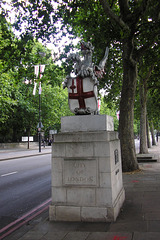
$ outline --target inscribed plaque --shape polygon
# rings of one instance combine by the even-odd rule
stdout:
[[[93,186],[97,185],[97,173],[96,160],[94,159],[73,159],[69,158],[65,159],[64,160],[63,179],[63,184],[66,185],[74,185],[85,186],[83,185],[89,186]]]
[[[119,161],[118,150],[117,148],[114,152],[115,160],[115,166]]]

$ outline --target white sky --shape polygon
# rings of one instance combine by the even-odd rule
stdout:
[[[47,47],[52,50],[56,53],[59,54],[61,50],[62,51],[63,51],[63,47],[71,42],[71,40],[70,40],[68,35],[67,37],[67,31],[66,33],[66,37],[64,37],[60,40],[62,41],[57,40],[56,43],[57,46],[56,46],[52,43],[55,42],[55,39],[51,40],[51,42],[49,43],[47,43]],[[2,3],[2,7],[5,8],[10,11],[9,17],[8,20],[11,24],[14,23],[15,19],[15,14],[16,14],[12,9],[11,4],[11,0],[6,0],[5,3]],[[74,41],[73,39],[73,44],[75,45],[80,41],[77,37]],[[16,31],[14,32],[17,37],[19,35],[18,31]],[[27,5],[28,0],[25,0]],[[54,2],[54,6],[56,9],[56,6]],[[24,32],[25,30],[25,24],[24,26]],[[58,23],[57,26],[59,25]],[[18,0],[20,1],[22,0]]]

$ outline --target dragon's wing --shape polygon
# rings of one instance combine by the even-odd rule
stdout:
[[[106,62],[108,58],[109,49],[107,46],[106,49],[105,54],[103,58],[100,62],[98,67],[101,69],[104,69]]]

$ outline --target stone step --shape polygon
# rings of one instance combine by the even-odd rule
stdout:
[[[144,163],[142,162],[146,163],[153,162],[157,162],[157,159],[153,156],[155,155],[149,154],[137,154],[137,159],[138,163]]]
[[[144,163],[157,162],[157,159],[148,159],[140,158],[142,159],[137,159],[138,163]]]

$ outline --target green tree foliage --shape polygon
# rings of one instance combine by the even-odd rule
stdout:
[[[153,66],[152,74],[151,75],[148,82],[147,83],[148,96],[147,101],[147,105],[148,119],[150,120],[154,120],[153,122],[157,129],[158,125],[159,115],[160,108],[159,105],[160,97],[158,93],[159,93],[160,83],[160,77],[159,79],[160,73],[159,65],[160,63],[160,45],[158,44],[156,44],[156,45],[154,48],[147,52],[146,56],[146,60],[148,65]],[[154,109],[153,107],[154,105]]]
[[[131,171],[137,169],[138,165],[136,159],[134,141],[134,129],[133,125],[134,115],[134,106],[137,77],[137,64],[139,60],[144,54],[146,50],[155,47],[155,43],[159,41],[158,36],[160,28],[159,7],[160,2],[154,1],[149,1],[145,0],[140,2],[134,1],[118,0],[120,1],[107,1],[103,0],[97,1],[91,0],[93,1],[63,1],[63,3],[60,7],[60,12],[61,16],[64,20],[64,27],[68,22],[75,30],[78,36],[85,38],[85,40],[92,40],[93,45],[97,46],[97,49],[100,55],[105,45],[110,44],[111,48],[116,49],[115,44],[119,45],[119,50],[123,52],[122,56],[123,64],[123,76],[120,106],[120,136],[122,153],[123,167],[123,171]],[[116,77],[114,82],[117,82]],[[114,67],[117,67],[115,63]],[[116,76],[115,72],[113,76]]]
[[[88,1],[87,3],[84,1],[70,1],[67,5],[67,0],[65,3],[68,7],[61,8],[63,15],[68,14],[65,19],[67,19],[72,26],[77,25],[81,25],[81,30],[83,36],[87,39],[87,38],[94,42],[96,46],[101,46],[101,49],[98,49],[100,53],[104,45],[109,42],[112,47],[115,48],[114,44],[118,42],[120,47],[123,51],[122,57],[123,61],[123,82],[121,94],[120,111],[120,134],[122,154],[123,166],[123,171],[130,171],[138,168],[136,160],[134,144],[134,130],[133,126],[134,114],[134,106],[137,75],[137,64],[140,58],[145,52],[148,49],[158,40],[159,18],[159,10],[156,9],[160,4],[155,1],[145,1],[141,2],[133,1],[126,1],[122,0],[113,2],[101,0],[102,1]],[[91,17],[94,16],[95,21],[90,21]],[[76,17],[72,18],[72,12]],[[106,30],[102,29],[105,24]],[[94,25],[98,21],[99,25]],[[87,22],[89,22],[89,26],[87,26]],[[95,19],[95,13],[97,17]]]
[[[42,100],[42,122],[44,126],[44,130],[51,128],[54,129],[60,130],[60,120],[62,116],[72,115],[71,114],[68,105],[68,93],[65,89],[65,92],[62,88],[62,86],[57,86],[53,87],[44,83],[42,86],[42,92],[41,96]]]
[[[160,21],[159,12],[160,2],[156,0],[131,1],[127,0],[112,1],[108,0],[92,0],[88,1],[82,0],[66,1],[68,0],[52,2],[48,0],[35,2],[31,1],[21,1],[13,0],[14,7],[18,8],[17,15],[18,22],[14,25],[17,27],[22,26],[21,22],[27,21],[25,32],[27,34],[30,32],[35,34],[38,37],[45,37],[49,39],[50,33],[55,36],[57,32],[55,23],[59,18],[63,23],[62,28],[64,33],[69,32],[84,39],[86,41],[90,40],[94,46],[96,46],[94,63],[99,61],[103,55],[105,47],[108,46],[114,51],[110,51],[109,59],[105,78],[101,82],[101,86],[105,86],[108,90],[111,89],[116,90],[117,96],[119,95],[118,90],[121,90],[120,111],[120,136],[122,153],[123,167],[124,171],[131,171],[137,169],[138,165],[136,159],[134,141],[134,130],[133,126],[134,114],[134,106],[137,77],[137,64],[139,60],[144,54],[146,50],[154,46],[154,44],[159,42],[158,36],[160,28]],[[109,68],[114,73],[109,75]],[[113,75],[113,79],[109,78]]]
[[[13,100],[13,92],[15,92],[15,87],[14,89],[15,84],[15,80],[14,79],[12,71],[7,73],[0,73],[1,77],[0,75],[0,122],[3,124],[9,117],[9,115],[13,113],[14,109],[15,105],[16,107],[17,102],[14,98]]]
[[[52,52],[40,43],[30,38],[26,40],[25,38],[17,39],[12,32],[10,26],[2,21],[0,25],[1,32],[0,39],[0,53],[1,57],[0,64],[0,127],[0,142],[15,141],[21,141],[21,137],[24,135],[37,135],[37,125],[39,121],[39,100],[38,87],[40,80],[42,85],[41,104],[41,115],[43,126],[44,126],[43,131],[48,135],[48,130],[56,127],[58,131],[60,127],[60,120],[61,116],[69,115],[69,110],[67,100],[68,96],[67,92],[62,89],[62,82],[64,78],[64,70],[53,63]],[[36,79],[34,73],[34,66],[44,64],[45,64],[45,70],[41,79],[39,75]],[[37,84],[36,96],[33,95],[34,82],[38,83]],[[40,55],[44,52],[43,57]]]
[[[15,81],[13,67],[13,62],[15,62],[15,58],[12,56],[13,52],[16,52],[15,41],[14,35],[11,31],[10,27],[7,23],[5,19],[1,14],[0,16],[0,120],[2,124],[9,118],[9,115],[13,114],[14,110],[15,105],[16,106],[17,102],[14,97],[16,93],[15,86]],[[12,49],[12,51],[9,50]]]
[[[141,119],[140,121],[140,153],[146,153],[148,152],[146,140],[147,139],[146,134],[146,126],[147,118],[149,119],[147,120],[152,120],[157,130],[158,125],[157,125],[159,118],[159,114],[157,114],[159,111],[159,107],[157,103],[158,97],[155,101],[155,105],[153,103],[155,95],[154,94],[154,90],[158,91],[159,79],[159,67],[158,69],[160,57],[159,56],[159,46],[156,42],[155,45],[151,48],[146,51],[144,55],[139,62],[138,69],[138,81],[137,90],[138,88],[137,95],[137,100],[135,106],[135,115],[136,119]],[[141,114],[141,118],[140,117]]]
[[[159,75],[160,77],[159,63],[155,63],[154,70],[152,72],[152,76],[151,74],[150,80],[148,84],[148,90],[147,107],[148,119],[153,121],[155,128],[155,129],[160,130],[159,120],[160,118],[160,108],[159,104],[160,100],[159,92],[160,86],[160,80]]]
[[[113,103],[112,102],[112,106],[107,104],[104,97],[101,98],[101,103],[100,114],[105,114],[113,117],[114,123],[114,130],[117,131],[118,131],[119,123],[119,118],[118,120],[119,115],[117,115],[118,113],[118,111],[115,104]]]

